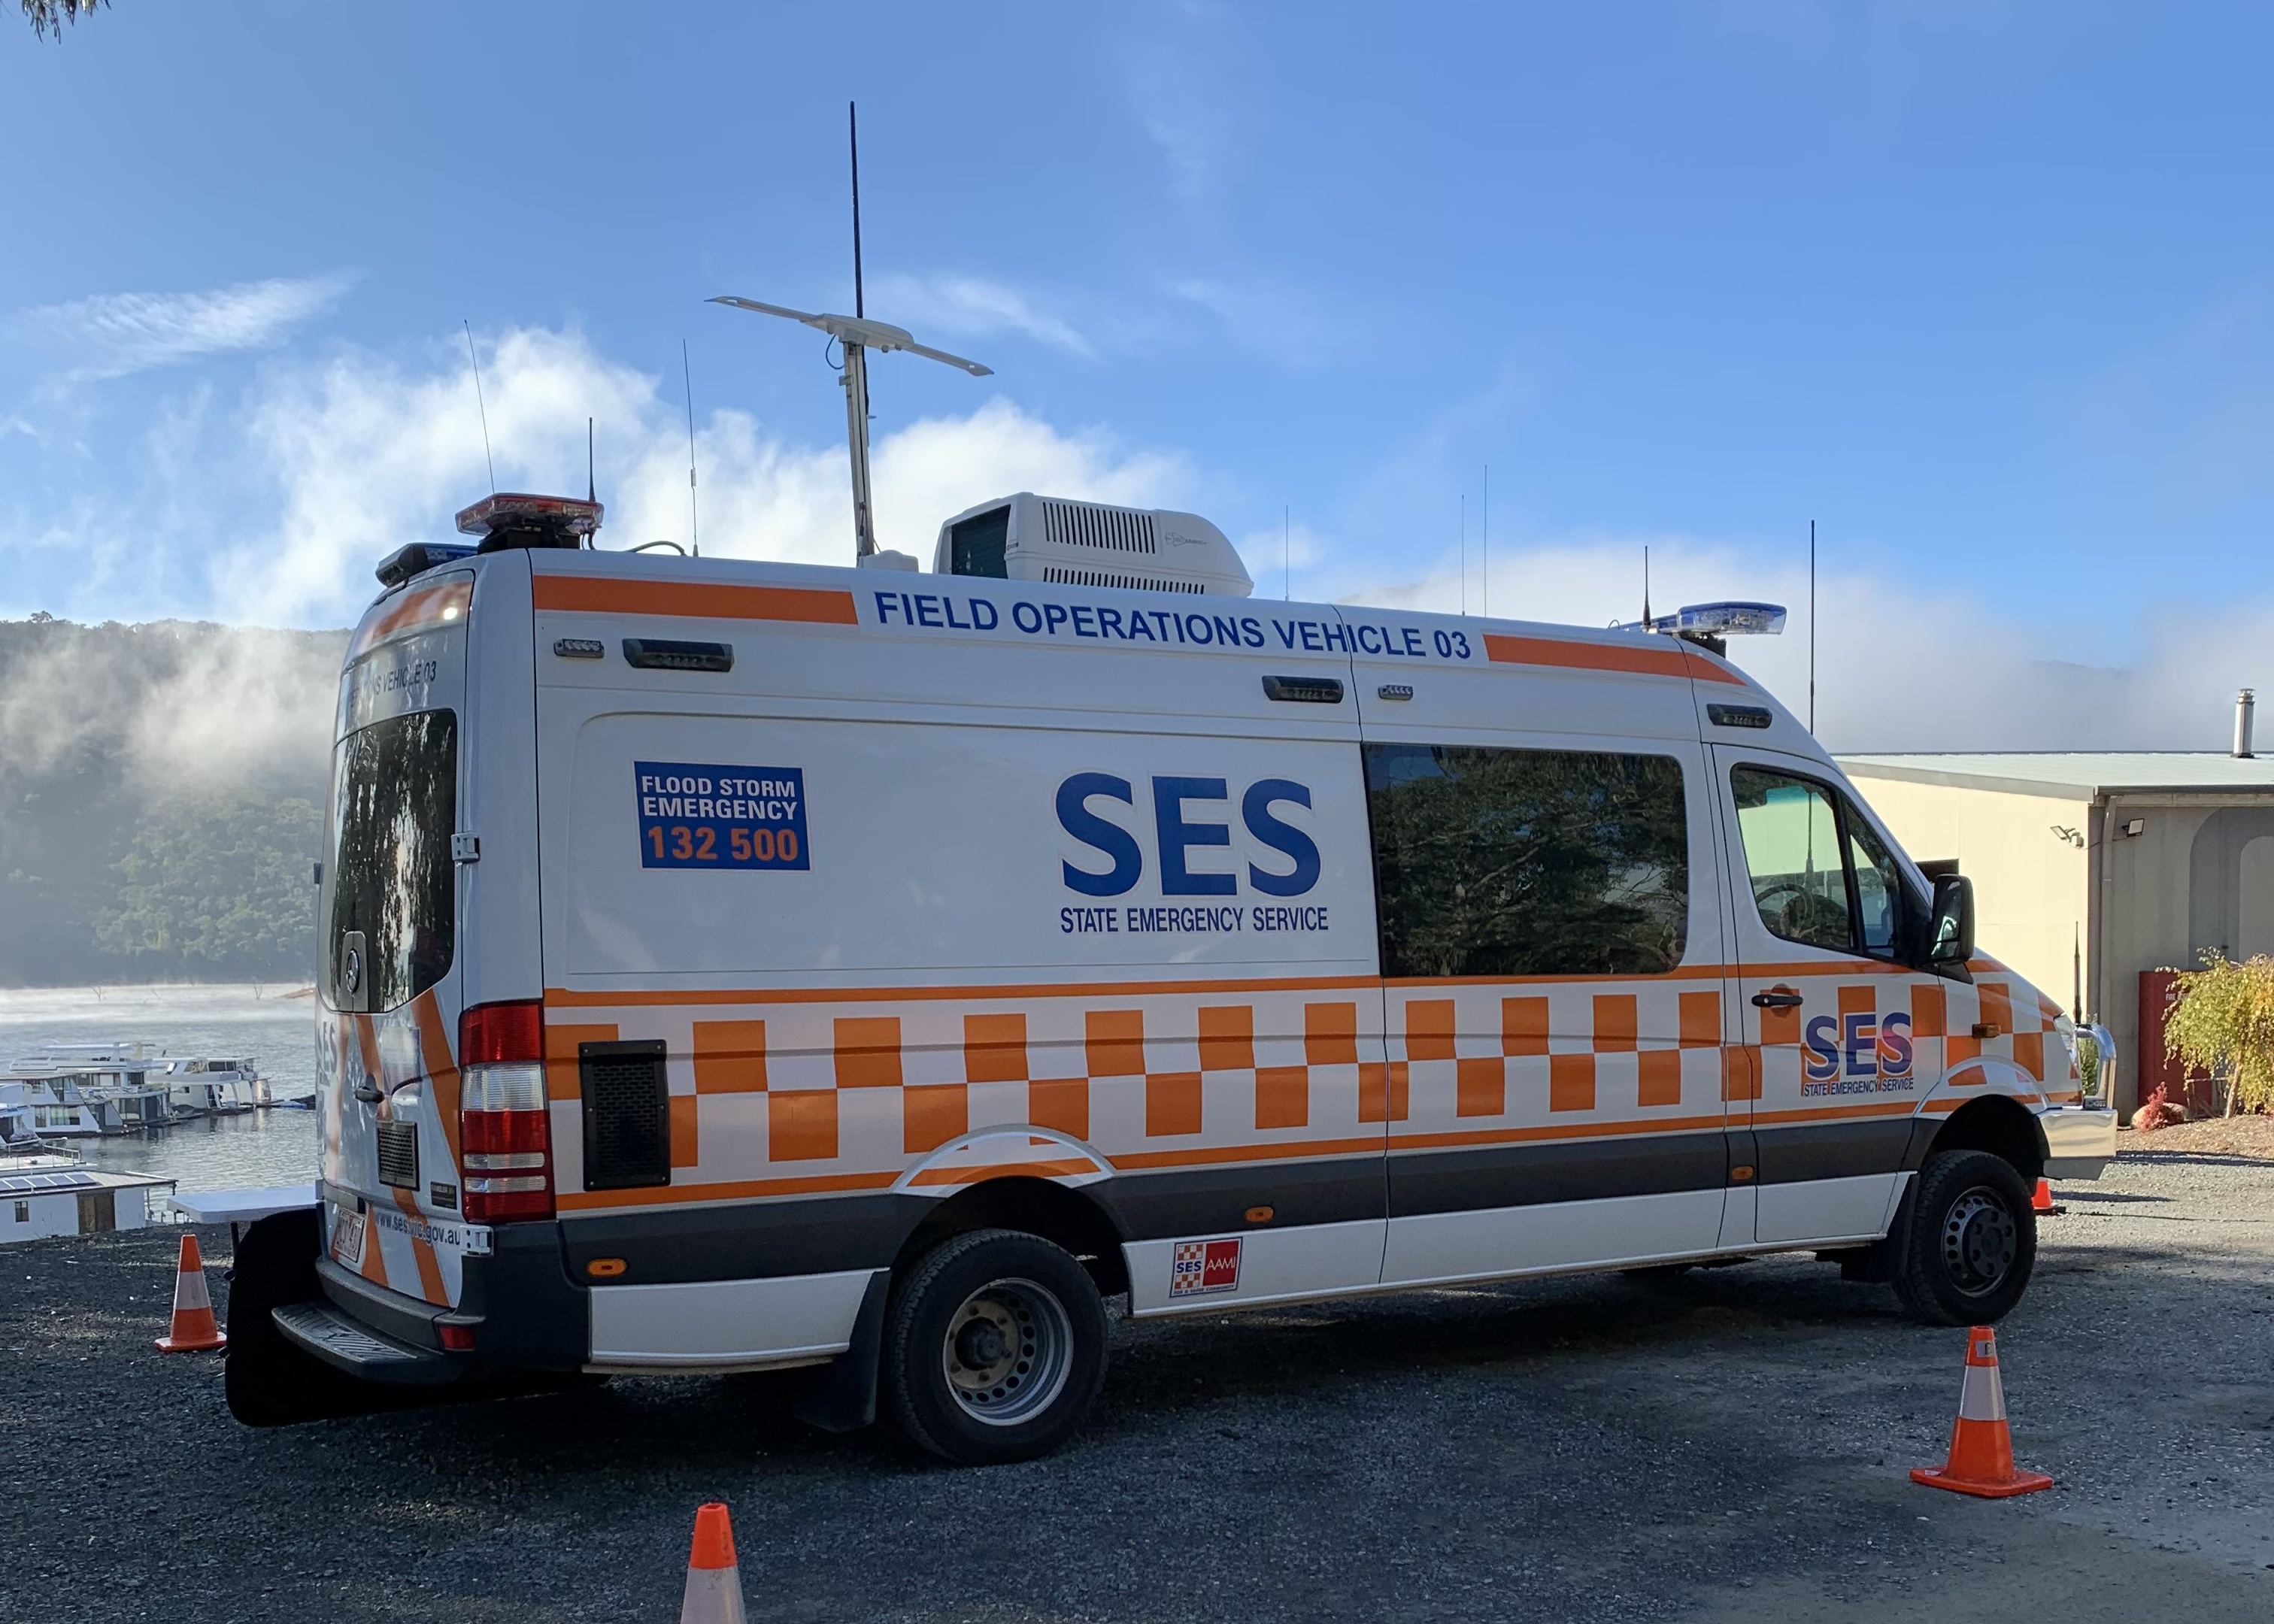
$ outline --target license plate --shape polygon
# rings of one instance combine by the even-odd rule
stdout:
[[[335,1262],[347,1268],[360,1271],[369,1229],[365,1214],[335,1205],[332,1208],[331,1253]]]

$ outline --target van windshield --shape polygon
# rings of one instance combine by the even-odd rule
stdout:
[[[437,710],[412,713],[369,725],[340,741],[335,753],[331,860],[332,902],[327,937],[328,988],[333,1007],[376,1012],[396,1008],[438,982],[451,966],[455,949],[455,898],[450,843],[456,826],[456,718],[453,710]]]

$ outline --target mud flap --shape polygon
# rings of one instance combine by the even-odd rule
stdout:
[[[237,1242],[229,1280],[224,1385],[229,1407],[237,1420],[251,1426],[275,1426],[405,1408],[419,1402],[417,1394],[356,1380],[297,1349],[276,1328],[271,1311],[279,1306],[317,1300],[321,1296],[314,1267],[322,1245],[318,1210],[309,1208],[273,1214],[252,1224]]]
[[[790,1401],[791,1413],[806,1424],[829,1432],[847,1432],[863,1429],[875,1424],[883,1327],[890,1282],[890,1271],[879,1269],[873,1274],[858,1311],[848,1349],[826,1365],[789,1372],[794,1387]]]
[[[1908,1262],[1911,1231],[1919,1180],[1915,1177],[1909,1181],[1885,1237],[1867,1246],[1844,1250],[1835,1254],[1843,1282],[1888,1285],[1900,1278]]]

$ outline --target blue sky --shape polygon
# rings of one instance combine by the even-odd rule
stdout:
[[[1809,520],[1822,536],[1827,635],[1859,696],[1922,646],[2024,673],[2022,709],[2067,741],[2160,743],[2158,708],[2188,717],[2169,742],[2218,742],[2213,689],[2257,680],[2274,587],[2274,101],[2263,90],[2274,19],[2263,7],[1890,4],[1552,6],[741,6],[177,4],[119,0],[49,44],[1,15],[0,612],[343,624],[367,594],[369,563],[486,488],[460,321],[482,353],[501,482],[575,486],[592,414],[614,544],[686,532],[681,342],[691,354],[708,550],[835,559],[847,544],[840,403],[817,334],[701,304],[713,292],[849,308],[844,103],[861,102],[869,310],[996,367],[983,381],[903,356],[876,365],[881,531],[920,554],[953,508],[1020,486],[1196,508],[1239,540],[1263,590],[1280,590],[1282,513],[1291,515],[1294,593],[1478,608],[1484,583],[1458,566],[1463,496],[1473,544],[1489,462],[1495,612],[1599,620],[1630,604],[1647,542],[1668,597],[1800,592]],[[1945,705],[1916,725],[1854,698],[1852,742],[1992,741]],[[2120,726],[2105,685],[2064,683],[2052,659],[2136,673]]]

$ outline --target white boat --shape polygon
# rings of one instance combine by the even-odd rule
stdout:
[[[139,1042],[55,1046],[12,1061],[0,1074],[0,1086],[20,1085],[20,1104],[29,1113],[28,1132],[41,1139],[88,1137],[164,1125],[177,1116],[166,1084],[151,1075],[159,1060],[147,1043]]]
[[[198,1056],[166,1057],[148,1073],[150,1082],[163,1085],[177,1116],[222,1116],[252,1111],[268,1102],[267,1083],[258,1076],[256,1064],[252,1059]]]

